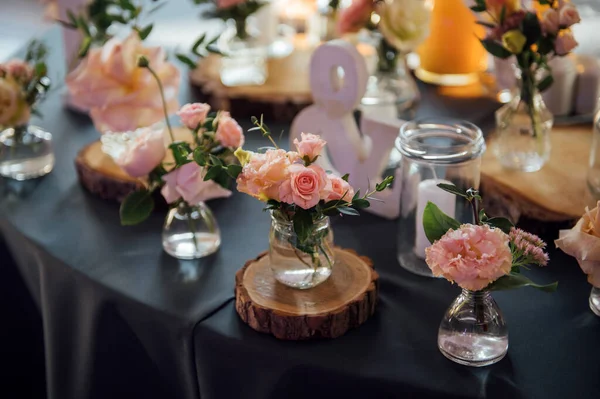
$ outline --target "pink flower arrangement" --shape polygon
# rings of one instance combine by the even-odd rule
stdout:
[[[425,250],[427,263],[434,276],[442,276],[448,280],[457,283],[461,288],[472,291],[510,289],[525,286],[531,286],[548,292],[556,289],[556,283],[542,286],[534,283],[520,272],[520,268],[529,265],[545,266],[548,262],[548,255],[543,251],[546,245],[539,237],[514,227],[507,218],[489,218],[478,206],[481,197],[478,192],[472,189],[465,191],[453,185],[439,184],[440,188],[467,200],[472,205],[475,224],[461,224],[444,213],[430,201],[426,207],[423,216],[423,224],[426,234],[432,245]]]
[[[201,167],[196,162],[190,162],[177,169],[163,176],[162,179],[165,183],[161,192],[167,203],[171,204],[181,200],[194,205],[204,201],[216,198],[229,197],[232,191],[227,190],[211,180],[205,180],[206,173],[206,169]]]
[[[510,273],[512,265],[512,253],[509,247],[509,236],[499,229],[491,228],[487,225],[482,226],[466,224],[455,230],[450,230],[430,247],[426,248],[426,261],[435,276],[442,276],[451,282],[455,282],[462,288],[474,291],[481,290],[497,279]]]

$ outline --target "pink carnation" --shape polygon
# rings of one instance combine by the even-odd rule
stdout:
[[[328,196],[331,190],[331,183],[328,178],[326,172],[319,166],[314,164],[307,167],[301,164],[294,164],[289,167],[289,178],[282,183],[279,189],[279,193],[280,201],[290,204],[295,204],[304,209],[310,209],[319,203],[320,199]]]
[[[435,276],[442,276],[451,282],[455,282],[462,288],[474,291],[482,290],[494,281],[510,272],[512,265],[512,255],[509,245],[509,236],[499,229],[491,228],[487,225],[481,226],[477,225],[465,224],[456,230],[450,229],[445,235],[425,250],[426,254],[426,262]]]
[[[205,121],[209,111],[210,111],[210,105],[203,103],[192,103],[186,104],[176,113],[181,118],[181,122],[190,129],[195,130],[199,125]]]
[[[288,167],[292,164],[289,153],[281,149],[269,150],[263,154],[250,152],[251,156],[248,162],[243,168],[237,179],[237,187],[238,191],[248,194],[262,201],[266,201],[272,199],[279,201],[279,186],[288,178],[289,172]]]
[[[322,150],[327,143],[326,141],[321,139],[320,136],[309,133],[301,133],[301,140],[295,139],[293,143],[296,147],[301,158],[308,157],[311,161],[320,155]]]

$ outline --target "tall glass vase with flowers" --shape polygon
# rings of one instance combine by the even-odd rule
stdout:
[[[508,219],[496,217],[488,217],[479,206],[481,197],[476,190],[470,189],[465,191],[453,185],[438,184],[438,187],[469,202],[473,210],[475,224],[461,224],[441,211],[436,205],[430,202],[426,206],[423,217],[423,226],[428,239],[433,244],[426,249],[426,261],[434,276],[441,276],[461,287],[462,291],[444,315],[438,331],[438,346],[443,355],[451,360],[461,364],[478,367],[496,363],[504,357],[508,349],[508,329],[498,306],[491,296],[491,292],[529,286],[548,292],[554,291],[558,284],[538,285],[522,274],[522,269],[528,269],[529,265],[545,266],[548,262],[548,255],[543,251],[546,245],[539,237],[514,227]]]
[[[272,138],[268,127],[261,121],[253,117],[254,129],[262,132],[274,145],[263,153],[259,153],[238,149],[235,153],[241,164],[242,168],[237,178],[237,190],[266,203],[265,209],[271,212],[271,230],[269,235],[271,268],[277,281],[292,288],[305,289],[312,288],[325,281],[331,274],[335,261],[333,249],[333,238],[329,217],[336,215],[359,215],[358,209],[368,208],[373,194],[384,190],[391,185],[393,177],[388,177],[376,186],[376,190],[361,195],[360,190],[356,191],[347,183],[348,175],[338,176],[327,172],[316,162],[327,143],[317,135],[301,133],[302,140],[295,140],[296,151],[287,151],[280,149]]]
[[[577,45],[570,28],[581,20],[575,6],[564,1],[554,0],[535,0],[541,5],[549,6],[540,17],[535,10],[524,9],[519,0],[475,0],[475,5],[470,8],[477,13],[483,13],[487,20],[477,22],[489,28],[489,34],[481,42],[487,51],[496,57],[504,60],[515,55],[519,74],[519,92],[511,101],[496,112],[496,141],[493,150],[500,163],[506,168],[529,172],[538,171],[548,161],[551,149],[550,134],[554,118],[545,105],[540,93],[552,85],[553,81],[552,72],[548,62],[552,56],[567,56]]]
[[[36,113],[36,106],[50,88],[50,81],[47,75],[47,68],[45,62],[47,51],[44,45],[35,41],[30,44],[24,60],[12,60],[0,65],[0,175],[6,177],[18,180],[25,180],[42,176],[48,174],[53,168],[55,159],[52,144],[52,135],[38,127],[29,124],[30,116]]]

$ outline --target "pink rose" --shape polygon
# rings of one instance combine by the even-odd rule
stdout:
[[[204,181],[205,170],[196,163],[190,162],[162,177],[165,184],[162,189],[161,192],[167,203],[171,204],[182,198],[190,205],[195,205],[201,202],[216,198],[230,197],[231,191],[223,188],[212,180]]]
[[[560,26],[564,28],[569,27],[575,24],[580,22],[581,20],[579,13],[575,6],[571,4],[564,4],[559,11],[559,20]]]
[[[238,148],[243,146],[245,140],[242,129],[236,121],[230,116],[228,112],[221,112],[218,119],[218,125],[215,137],[217,141],[219,141],[222,146],[233,148]]]
[[[25,100],[21,90],[21,86],[11,77],[9,78],[0,79],[0,128],[18,126],[27,123],[30,117],[30,108]]]
[[[296,147],[301,158],[308,157],[311,161],[315,159],[321,152],[327,142],[321,139],[320,136],[308,133],[301,133],[301,141],[298,141],[298,139],[294,139],[294,144]]]
[[[342,11],[338,19],[336,29],[339,35],[342,35],[348,33],[353,33],[357,32],[364,27],[369,20],[372,12],[374,11],[375,3],[373,0],[353,0],[352,4],[347,8]]]
[[[339,200],[341,199],[348,202],[351,202],[354,195],[354,190],[349,183],[344,180],[340,177],[335,175],[327,175],[331,183],[331,191],[328,196],[324,200],[326,201]]]
[[[314,165],[306,166],[299,164],[292,164],[289,168],[289,178],[282,183],[279,189],[279,193],[280,201],[290,204],[295,204],[304,209],[309,209],[317,205],[321,198],[327,196],[331,188],[331,184],[325,172],[320,166]]]
[[[237,190],[252,196],[262,201],[266,201],[270,199],[280,201],[279,189],[281,184],[288,179],[289,171],[289,166],[292,164],[289,153],[284,150],[279,149],[275,150],[269,150],[264,154],[249,152],[250,158],[247,164],[246,163],[237,179]]]
[[[512,265],[512,255],[509,245],[509,236],[499,229],[491,228],[487,225],[481,226],[477,225],[465,224],[456,230],[450,229],[445,235],[425,250],[426,254],[426,262],[435,276],[442,276],[451,282],[455,282],[462,288],[474,291],[482,290],[494,281],[510,272]]]
[[[564,56],[571,52],[574,48],[578,46],[578,42],[577,42],[572,34],[563,30],[556,39],[555,46],[555,53],[559,56]]]
[[[543,33],[555,35],[559,30],[560,26],[559,19],[559,14],[555,9],[549,8],[543,14],[540,22]]]
[[[4,70],[16,80],[23,82],[23,81],[27,82],[32,79],[33,75],[33,68],[27,63],[23,61],[19,60],[12,60],[4,64]]]
[[[184,105],[176,114],[181,118],[181,122],[187,127],[192,130],[194,130],[201,124],[205,121],[209,111],[210,111],[210,105],[203,103],[190,103]]]
[[[232,7],[246,2],[246,0],[217,0],[217,6],[219,9],[223,9]]]
[[[150,65],[157,74],[162,83],[169,113],[175,112],[178,108],[177,97],[180,79],[179,70],[172,64],[167,62],[164,50],[159,47],[144,47],[135,31],[122,42],[115,38],[110,40],[101,48],[92,49],[78,67],[67,76],[66,82],[74,104],[85,109],[90,109],[90,114],[96,127],[100,132],[111,131],[129,131],[156,123],[164,118],[162,101],[157,83],[148,70],[137,66],[138,57],[143,55],[150,61]]]
[[[151,128],[142,128],[133,133],[133,137],[126,145],[125,149],[115,161],[127,174],[133,177],[142,177],[147,175],[162,162],[166,154],[166,150],[164,136],[164,128],[149,127]]]

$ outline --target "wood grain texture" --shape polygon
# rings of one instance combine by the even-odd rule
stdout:
[[[588,125],[554,127],[551,133],[552,150],[550,160],[539,172],[527,173],[508,170],[502,167],[493,153],[494,143],[492,139],[483,158],[481,173],[481,190],[484,195],[484,207],[489,215],[508,216],[514,222],[524,219],[553,224],[557,226],[568,225],[580,217],[591,200],[587,189],[586,176],[591,145],[592,127]]]
[[[115,163],[111,157],[102,151],[102,143],[99,141],[95,141],[83,148],[78,154],[75,160],[75,166],[80,183],[91,193],[103,199],[121,202],[124,198],[132,192],[143,187],[142,181],[128,175]],[[176,140],[182,140],[190,142],[192,139],[190,132],[184,128],[174,128],[174,135]],[[171,153],[167,150],[167,155],[164,161],[172,161]]]
[[[372,261],[368,258],[357,255],[354,251],[336,248],[335,253],[336,259],[331,276],[328,280],[314,288],[306,290],[300,290],[288,287],[276,281],[270,267],[268,254],[264,253],[254,260],[248,261],[244,267],[236,273],[236,310],[243,321],[256,331],[273,334],[277,338],[285,340],[301,340],[319,338],[335,338],[362,324],[374,313],[377,301],[378,289],[378,274],[374,271]]]

